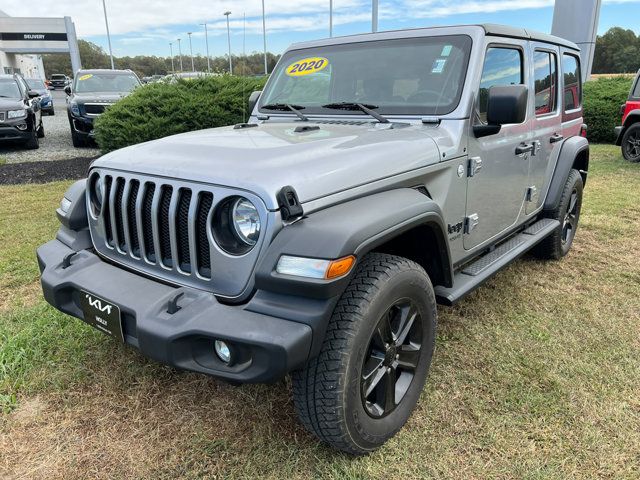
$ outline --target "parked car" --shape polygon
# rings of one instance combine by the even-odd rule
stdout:
[[[31,90],[38,92],[39,96],[41,109],[43,114],[54,115],[55,113],[53,102],[53,99],[44,81],[38,78],[26,78],[25,80]]]
[[[61,225],[57,238],[37,249],[46,301],[162,363],[239,382],[271,382],[291,373],[295,407],[304,426],[324,442],[352,454],[364,454],[377,448],[401,429],[416,406],[426,380],[436,340],[436,302],[451,306],[529,250],[541,259],[558,260],[569,253],[576,234],[589,162],[589,144],[584,136],[579,48],[567,40],[518,28],[486,25],[431,28],[358,35],[295,44],[284,53],[262,92],[251,94],[249,123],[177,135],[118,150],[94,160],[87,177],[69,188],[57,212]],[[536,105],[536,97],[550,85],[558,86]],[[525,281],[504,288],[527,290]]]
[[[74,147],[84,147],[93,137],[93,121],[99,116],[111,105],[130,93],[142,84],[135,73],[130,70],[81,70],[77,72],[73,85],[65,88],[67,95],[67,110]]]
[[[45,136],[39,99],[39,93],[30,89],[22,76],[17,74],[0,75],[0,141],[18,141],[24,143],[27,149],[39,149],[39,139]]]
[[[175,83],[179,80],[190,80],[212,76],[218,76],[221,74],[206,72],[182,72],[178,73],[172,73],[165,76],[159,81],[166,83]]]
[[[616,145],[621,146],[622,154],[625,159],[632,162],[640,162],[640,69],[634,80],[626,103],[621,106],[621,112],[622,117],[621,126],[615,127],[616,141]]]
[[[50,78],[49,82],[51,89],[64,89],[69,83],[69,76],[62,74],[52,74]]]

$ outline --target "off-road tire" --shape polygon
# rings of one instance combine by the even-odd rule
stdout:
[[[640,162],[640,122],[637,122],[627,127],[621,141],[621,149],[623,157],[628,161],[635,163]]]
[[[569,251],[572,245],[578,226],[581,209],[583,193],[583,180],[579,170],[572,169],[565,184],[559,203],[554,210],[545,213],[545,217],[554,219],[560,221],[560,225],[555,231],[536,246],[533,251],[534,255],[540,259],[557,260],[565,256]],[[572,229],[569,236],[567,236],[566,225],[568,215],[572,215]],[[575,208],[569,211],[570,207],[574,207],[572,200],[575,193]]]
[[[377,253],[373,253],[364,257],[357,267],[355,274],[336,306],[329,323],[320,353],[303,368],[292,373],[293,392],[295,407],[303,425],[319,439],[333,447],[354,455],[366,454],[376,449],[401,429],[414,409],[425,383],[434,349],[437,313],[433,287],[424,269],[416,263],[401,257]],[[367,412],[361,391],[364,362],[368,357],[376,329],[384,314],[399,301],[412,301],[419,315],[413,323],[419,326],[420,348],[412,378],[399,402],[392,411],[381,418],[374,418]]]
[[[30,132],[31,134],[29,138],[25,143],[25,148],[30,149],[38,149],[39,147],[39,142],[37,130],[33,130],[35,131]]]
[[[37,134],[38,138],[43,138],[45,137],[45,133],[44,126],[41,119],[41,121],[40,124],[37,130]]]

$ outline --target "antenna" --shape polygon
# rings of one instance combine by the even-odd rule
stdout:
[[[243,13],[243,51],[244,71],[247,67],[246,50],[246,13]],[[246,118],[246,109],[247,103],[245,100],[245,78],[241,78],[242,86],[242,94],[243,116],[243,123],[246,123],[247,119]],[[241,76],[246,77],[246,71],[245,74]]]

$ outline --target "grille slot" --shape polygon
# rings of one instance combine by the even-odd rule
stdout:
[[[184,272],[191,273],[191,265],[189,241],[189,212],[192,193],[190,189],[181,189],[180,194],[177,211],[176,229],[178,261],[178,265]]]
[[[131,247],[131,251],[134,256],[140,257],[140,246],[138,234],[138,225],[136,211],[136,207],[140,183],[138,180],[132,180],[130,186],[130,191],[127,203],[127,212],[129,224],[129,239]]]
[[[169,186],[162,186],[159,203],[159,215],[158,224],[160,240],[160,256],[161,262],[168,267],[173,267],[173,260],[171,250],[170,225],[170,206],[173,189]]]
[[[105,192],[104,196],[102,212],[101,213],[104,221],[104,225],[106,236],[106,242],[109,246],[113,246],[113,234],[111,226],[110,204],[109,200],[111,197],[112,176],[107,176],[105,179]]]
[[[155,247],[153,238],[152,219],[152,207],[155,190],[155,184],[147,183],[144,196],[142,210],[142,226],[144,242],[144,246],[147,260],[155,264]]]
[[[124,192],[125,180],[122,178],[116,178],[116,185],[114,210],[116,221],[116,230],[114,238],[115,239],[120,250],[125,251],[126,245],[124,230],[124,224],[122,208],[122,203]]]
[[[207,235],[207,219],[213,203],[213,195],[208,192],[203,192],[200,197],[196,217],[196,246],[198,253],[198,273],[205,278],[211,278],[211,267],[209,241]]]

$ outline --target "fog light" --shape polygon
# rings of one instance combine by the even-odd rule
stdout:
[[[220,340],[215,340],[214,345],[215,350],[216,354],[224,363],[229,364],[231,361],[231,351],[228,345],[224,341]]]
[[[23,131],[27,129],[27,125],[26,123],[23,123],[19,124],[15,127],[22,131]]]

